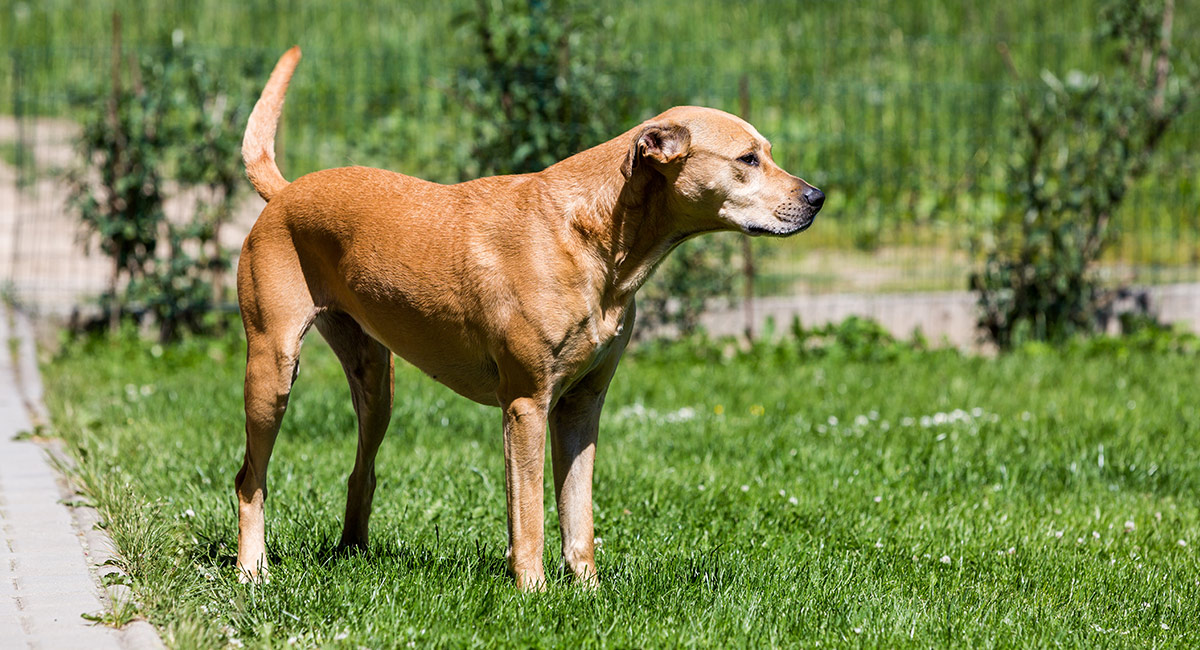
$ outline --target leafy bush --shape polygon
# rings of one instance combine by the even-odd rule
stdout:
[[[710,235],[682,243],[672,252],[638,294],[638,331],[643,336],[661,331],[662,326],[668,326],[684,337],[698,332],[701,317],[709,300],[716,296],[727,296],[732,293],[738,274],[733,261],[738,245],[736,238],[720,235]]]
[[[211,73],[204,59],[188,50],[178,41],[133,64],[120,54],[119,22],[114,20],[114,55],[111,85],[83,90],[75,96],[82,113],[82,134],[78,143],[81,161],[68,175],[71,187],[70,203],[83,225],[85,242],[96,241],[100,250],[114,262],[108,289],[101,299],[111,331],[124,319],[153,321],[163,341],[176,339],[182,329],[201,331],[215,321],[206,316],[223,298],[223,277],[230,264],[229,253],[220,247],[219,234],[244,186],[239,153],[241,128],[248,116],[251,93]],[[195,191],[198,209],[182,222],[170,222],[163,209],[168,181],[177,192]]]
[[[461,169],[466,176],[535,172],[623,131],[634,121],[634,96],[625,90],[629,72],[622,60],[602,57],[600,45],[604,28],[612,19],[599,14],[592,4],[570,0],[476,0],[474,10],[457,15],[454,22],[478,48],[475,66],[460,71],[455,90],[474,116],[471,155],[464,160]]]
[[[927,349],[927,344],[918,333],[911,341],[903,341],[896,338],[879,323],[871,319],[852,316],[839,323],[831,323],[817,328],[805,329],[798,319],[794,320],[791,328],[792,338],[801,356],[817,358],[831,357],[857,361],[890,362]]]
[[[687,361],[711,364],[725,364],[744,357],[765,358],[792,361],[812,360],[829,358],[858,362],[890,363],[928,352],[930,347],[919,333],[908,341],[897,339],[880,324],[871,319],[852,316],[842,321],[812,328],[805,328],[798,318],[793,321],[786,335],[776,338],[766,335],[749,346],[732,338],[712,340],[701,332],[686,335],[676,340],[659,339],[638,343],[632,353],[642,359],[674,363]],[[938,353],[959,354],[955,349],[948,348]]]
[[[76,103],[85,110],[78,146],[81,157],[79,166],[67,173],[70,186],[69,205],[78,213],[86,238],[96,237],[100,251],[112,261],[113,267],[108,290],[103,299],[114,330],[126,306],[119,288],[122,282],[143,276],[153,261],[165,215],[163,208],[163,157],[168,146],[163,127],[164,106],[169,100],[161,85],[156,84],[152,69],[140,69],[136,84],[123,81],[120,68],[121,58],[119,50],[114,54],[113,86],[106,91],[98,90],[80,93]]]
[[[1060,342],[1095,331],[1097,306],[1104,296],[1093,266],[1116,236],[1118,225],[1111,220],[1133,183],[1151,169],[1157,148],[1171,124],[1182,114],[1196,91],[1194,75],[1179,74],[1172,67],[1171,31],[1174,1],[1112,0],[1103,14],[1098,37],[1121,64],[1113,74],[1105,76],[1074,71],[1062,78],[1043,70],[1037,91],[1017,95],[1022,115],[1013,132],[1014,149],[1008,167],[1009,211],[976,236],[975,244],[985,255],[984,267],[970,276],[970,287],[979,294],[980,326],[990,340],[1006,349],[1027,340]],[[1005,48],[1001,49],[1015,77],[1017,70]]]

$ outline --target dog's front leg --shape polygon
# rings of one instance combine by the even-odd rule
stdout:
[[[527,398],[518,398],[508,402],[504,410],[504,449],[509,541],[507,556],[509,567],[516,580],[519,589],[527,591],[544,589],[543,550],[544,539],[543,484],[547,411],[543,401]]]
[[[597,394],[590,390],[579,390],[564,396],[551,412],[550,423],[553,465],[564,561],[580,582],[588,586],[596,586],[596,567],[594,557],[594,539],[592,485],[598,427],[604,393]]]

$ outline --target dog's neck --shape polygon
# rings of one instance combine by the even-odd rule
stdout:
[[[635,170],[628,179],[620,170],[628,149],[624,138],[618,138],[558,163],[564,173],[551,176],[554,181],[569,183],[568,200],[563,207],[572,233],[586,249],[593,252],[600,281],[600,304],[607,308],[627,305],[656,267],[676,245],[696,233],[681,226],[672,209],[667,180],[655,170],[645,167]],[[575,165],[585,166],[588,174],[597,179],[596,183],[584,186],[577,181],[579,171]]]

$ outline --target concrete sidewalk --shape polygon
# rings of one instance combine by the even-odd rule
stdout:
[[[80,614],[101,614],[109,609],[111,593],[100,587],[95,569],[114,552],[104,532],[93,530],[94,510],[64,506],[64,498],[72,495],[64,479],[50,466],[48,450],[34,441],[15,435],[33,428],[32,418],[40,418],[40,390],[29,322],[12,310],[0,310],[0,338],[6,349],[0,350],[0,649],[137,649],[163,647],[152,626],[142,621],[118,630],[84,620]]]

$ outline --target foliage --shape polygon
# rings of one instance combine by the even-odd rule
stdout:
[[[162,224],[165,220],[162,160],[169,139],[161,126],[168,98],[163,87],[141,73],[133,83],[122,81],[121,71],[114,71],[112,88],[105,92],[86,92],[78,98],[79,105],[90,109],[82,124],[78,146],[81,157],[80,166],[68,172],[71,189],[69,204],[78,214],[88,239],[96,237],[99,249],[114,262],[106,303],[114,320],[125,307],[119,302],[118,287],[121,282],[142,276],[153,262]]]
[[[163,225],[164,239],[169,249],[165,254],[156,256],[150,270],[142,275],[133,277],[124,288],[125,299],[129,304],[151,316],[158,329],[158,337],[161,342],[176,341],[182,331],[201,332],[209,330],[216,321],[209,316],[218,306],[214,303],[213,277],[229,267],[228,253],[220,249],[215,240],[212,225],[203,221],[199,213],[191,222],[180,225],[169,223]],[[206,248],[217,249],[217,257],[206,257],[202,251]]]
[[[102,299],[112,328],[123,318],[152,319],[163,341],[176,339],[181,329],[198,331],[213,321],[205,317],[223,298],[222,279],[230,264],[229,254],[220,246],[220,232],[244,186],[240,164],[240,128],[248,116],[250,94],[241,80],[230,82],[211,73],[206,60],[177,42],[129,65],[116,47],[111,87],[87,89],[77,94],[77,103],[83,110],[79,165],[68,173],[72,189],[71,204],[84,226],[84,242],[97,241],[99,249],[114,262],[108,291]],[[164,210],[168,183],[176,194],[190,194],[195,201],[194,211],[183,220],[169,219]]]
[[[928,345],[918,333],[911,341],[903,341],[896,338],[875,320],[852,316],[838,323],[831,323],[811,329],[804,329],[798,318],[792,324],[792,340],[803,358],[831,358],[862,362],[893,362],[925,351]]]
[[[675,248],[660,265],[637,295],[638,335],[644,337],[661,335],[664,325],[683,337],[695,334],[700,326],[700,318],[709,302],[715,298],[732,294],[738,274],[734,261],[739,242],[733,237],[723,234],[705,236],[686,241]]]
[[[1155,154],[1169,127],[1183,112],[1196,91],[1192,69],[1182,74],[1172,67],[1171,29],[1174,1],[1112,0],[1104,13],[1098,36],[1122,64],[1111,75],[1071,72],[1063,79],[1043,70],[1038,91],[1017,96],[1022,112],[1013,135],[1015,145],[1008,169],[1009,212],[990,225],[993,231],[976,239],[986,258],[983,268],[971,276],[970,285],[979,295],[980,325],[989,339],[1005,349],[1029,339],[1060,342],[1095,330],[1095,312],[1103,295],[1094,265],[1117,235],[1119,224],[1112,219],[1133,184],[1152,168]]]
[[[663,349],[626,358],[608,394],[597,455],[595,503],[600,589],[580,591],[560,577],[556,511],[547,471],[546,562],[551,583],[543,594],[517,594],[506,576],[503,452],[496,409],[471,403],[400,363],[392,427],[380,453],[369,551],[352,557],[334,554],[344,510],[345,480],[355,456],[354,415],[341,366],[317,336],[310,338],[271,464],[267,544],[274,564],[271,583],[239,585],[233,563],[237,530],[231,482],[241,460],[243,341],[231,337],[159,347],[132,337],[69,348],[44,371],[54,431],[79,460],[81,482],[108,522],[144,614],[174,646],[269,648],[294,638],[296,647],[789,647],[801,638],[824,647],[1031,647],[1188,646],[1200,622],[1195,547],[1199,543],[1200,409],[1195,398],[1196,357],[1129,346],[1126,353],[1041,347],[989,359],[941,352],[913,352],[886,363],[833,353],[802,358],[767,346],[701,359]],[[863,322],[833,328],[848,350],[885,337]]]
[[[459,73],[456,90],[473,116],[473,151],[462,167],[465,177],[537,171],[628,129],[633,117],[633,96],[622,86],[629,73],[622,60],[604,54],[600,46],[606,27],[611,27],[611,19],[599,13],[594,4],[573,0],[476,0],[474,10],[460,14],[454,22],[477,47],[477,64]]]
[[[1169,354],[1188,356],[1200,356],[1200,337],[1190,331],[1176,327],[1170,327],[1154,322],[1142,321],[1138,323],[1125,323],[1122,336],[1108,336],[1074,339],[1069,348],[1089,356],[1105,356],[1124,359],[1138,353]]]
[[[768,359],[783,363],[808,362],[829,359],[857,362],[890,363],[929,353],[927,341],[918,333],[909,341],[897,339],[878,322],[870,319],[852,316],[842,321],[806,329],[797,317],[783,336],[774,337],[774,324],[770,323],[760,339],[753,341],[750,345],[732,338],[710,339],[702,332],[696,332],[677,339],[657,339],[638,343],[630,353],[638,359],[654,359],[660,362],[727,363],[738,360],[750,363]],[[937,353],[958,354],[952,348]]]

